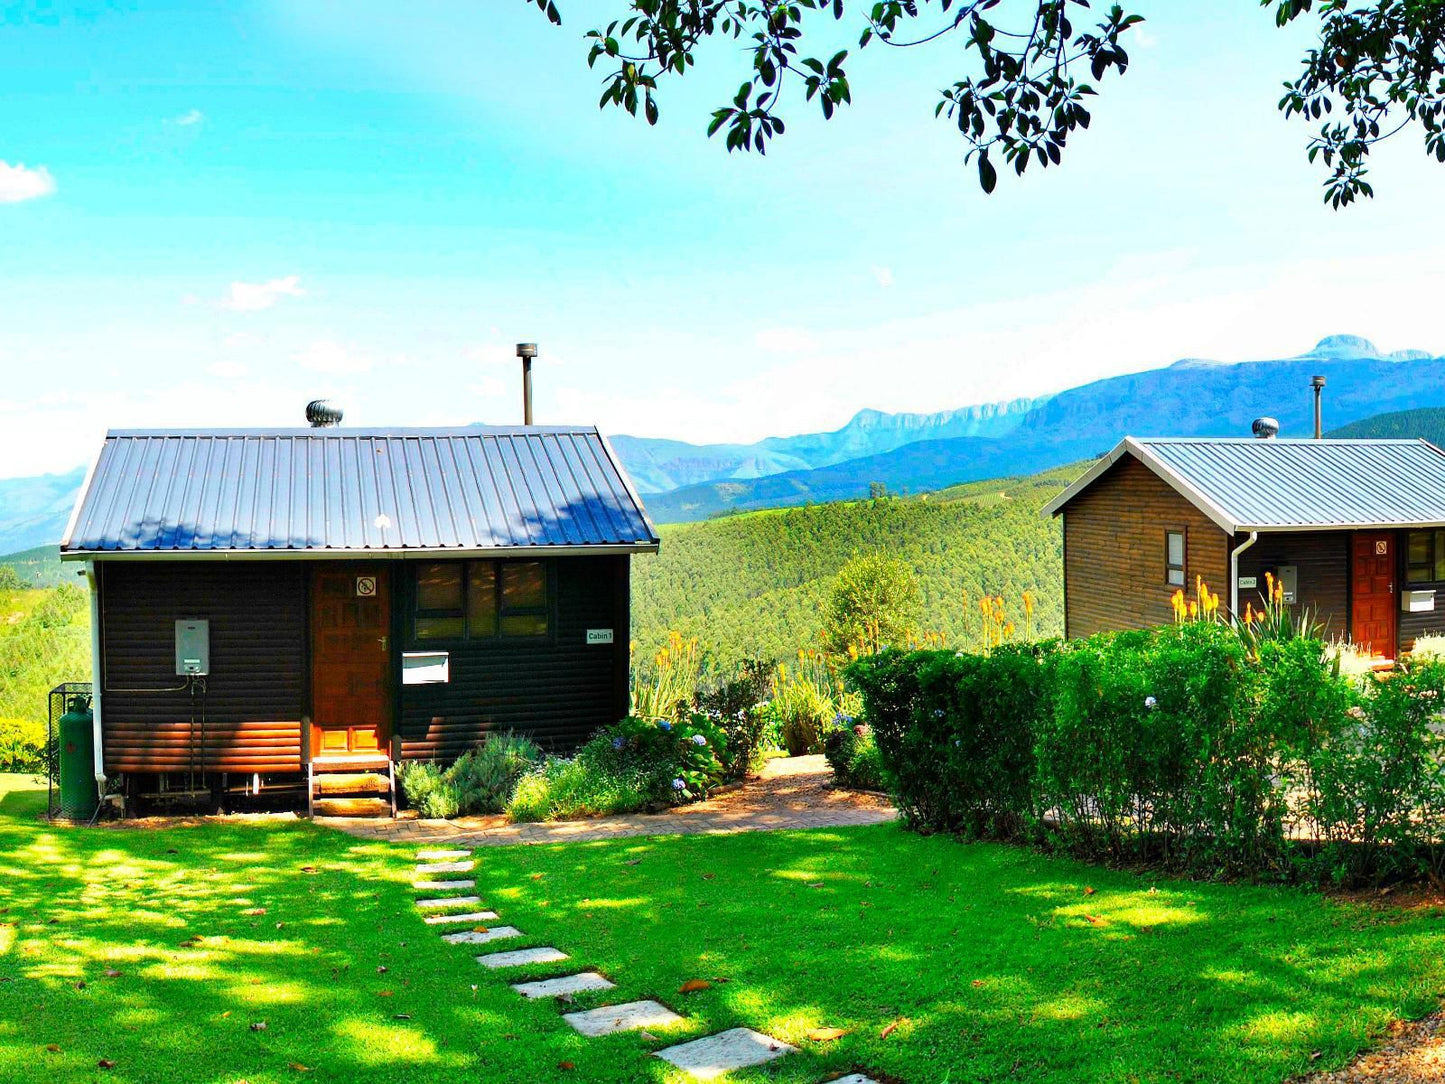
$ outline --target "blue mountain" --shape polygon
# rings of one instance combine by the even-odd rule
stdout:
[[[996,476],[1033,472],[1103,453],[1123,436],[1200,436],[1249,435],[1252,419],[1266,414],[1279,419],[1284,435],[1311,435],[1313,426],[1313,400],[1309,385],[1312,375],[1326,376],[1325,418],[1331,428],[1383,413],[1445,405],[1445,359],[1420,351],[1379,352],[1367,339],[1333,335],[1298,357],[1233,363],[1186,359],[1164,368],[1109,378],[1061,392],[1010,416],[1007,431],[985,435],[918,440],[900,445],[886,452],[748,479],[727,475],[647,497],[648,509],[658,522],[697,520],[729,511],[866,496],[873,482],[897,492],[921,491]]]

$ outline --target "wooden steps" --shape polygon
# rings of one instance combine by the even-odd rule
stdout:
[[[396,783],[394,765],[385,755],[364,754],[359,755],[316,757],[307,763],[308,816],[396,817]]]

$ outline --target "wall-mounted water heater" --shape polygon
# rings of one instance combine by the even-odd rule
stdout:
[[[176,674],[182,676],[201,676],[209,674],[209,622],[205,619],[183,619],[175,621],[175,646]]]

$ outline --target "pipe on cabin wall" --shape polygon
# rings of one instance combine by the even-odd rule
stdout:
[[[1231,591],[1230,598],[1230,614],[1231,622],[1238,622],[1238,599],[1239,557],[1257,542],[1259,531],[1251,531],[1248,539],[1232,550],[1230,556]]]
[[[98,584],[94,560],[86,560],[84,564],[84,574],[89,588],[90,603],[92,669],[92,689],[91,706],[93,721],[94,776],[100,796],[103,797],[106,780],[103,755],[101,625]]]

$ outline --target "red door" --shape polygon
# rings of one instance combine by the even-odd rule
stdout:
[[[1396,615],[1398,603],[1395,590],[1396,568],[1395,536],[1389,532],[1359,532],[1353,535],[1352,580],[1352,638],[1355,644],[1378,656],[1394,658],[1396,651]]]
[[[390,611],[387,577],[378,569],[345,566],[315,569],[312,580],[312,756],[374,754],[385,749],[389,737]]]

